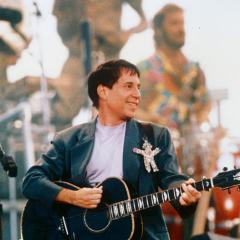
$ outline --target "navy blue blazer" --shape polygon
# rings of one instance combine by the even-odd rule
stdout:
[[[86,167],[90,158],[93,149],[96,124],[96,119],[95,121],[72,127],[57,134],[56,135],[47,153],[42,155],[35,165],[29,169],[24,179],[22,187],[23,194],[26,198],[40,200],[45,205],[51,206],[55,200],[56,196],[62,188],[52,182],[58,180],[68,181],[80,185],[87,183],[86,174]],[[179,174],[175,151],[171,139],[169,131],[166,128],[151,124],[153,131],[154,147],[159,147],[161,151],[154,157],[159,170],[155,176],[145,170],[143,163],[142,157],[133,152],[133,147],[142,148],[142,137],[138,122],[133,119],[127,121],[123,155],[123,178],[127,183],[133,187],[139,196],[148,194],[157,191],[157,187],[166,189],[179,184],[188,178],[184,175]],[[161,207],[157,207],[159,206],[145,210],[142,214],[143,218],[145,239],[160,239],[167,231],[166,225],[162,214]],[[184,214],[192,212],[192,208],[186,208],[182,207],[176,202],[175,207]]]

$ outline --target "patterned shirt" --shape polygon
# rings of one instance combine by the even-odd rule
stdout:
[[[197,63],[189,61],[184,67],[184,72],[181,76],[177,75],[169,61],[163,53],[159,54],[156,53],[148,59],[141,62],[138,66],[141,73],[141,91],[142,97],[141,104],[141,108],[147,112],[159,114],[159,122],[170,128],[179,130],[186,125],[189,124],[192,113],[198,114],[196,111],[209,105],[209,96],[205,84],[205,80],[198,77],[200,73],[200,69]]]

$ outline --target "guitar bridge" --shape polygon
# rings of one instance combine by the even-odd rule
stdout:
[[[59,230],[64,236],[68,237],[69,236],[69,232],[67,226],[66,221],[64,216],[63,215],[60,219],[60,224],[58,228],[58,232]]]

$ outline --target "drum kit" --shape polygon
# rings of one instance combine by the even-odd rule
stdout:
[[[220,140],[225,136],[225,130],[218,128],[220,129],[211,129],[207,132],[200,131],[196,134],[186,136],[185,138],[181,138],[179,133],[175,130],[171,131],[174,144],[182,172],[193,177],[197,181],[204,176],[211,177],[216,172],[217,164],[220,155],[219,144]],[[200,213],[206,209],[206,212],[202,215],[205,216],[202,224],[200,218],[196,216],[197,212],[193,221],[190,225],[193,223],[193,232],[189,235],[194,234],[194,225],[199,226],[203,225],[202,233],[207,230],[225,236],[240,237],[240,193],[238,188],[227,191],[216,188],[214,188],[203,202],[205,206],[201,206]],[[171,240],[183,239],[183,237],[189,230],[189,224],[181,219],[180,217],[170,204],[166,203],[161,206],[163,211],[170,235]],[[239,169],[240,151],[232,154],[235,160],[235,166]],[[228,159],[226,159],[226,165],[229,166]]]

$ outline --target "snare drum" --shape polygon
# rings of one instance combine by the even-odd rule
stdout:
[[[177,212],[172,206],[170,203],[166,202],[167,203],[163,203],[161,206],[164,216],[168,229],[170,237],[171,240],[178,240],[183,239],[183,225],[181,217],[179,216]]]
[[[231,190],[231,194],[229,194],[227,190],[223,190],[215,188],[214,190],[213,188],[213,194],[214,206],[216,211],[215,222],[215,232],[221,234],[229,236],[230,232],[230,230],[239,224],[240,212],[240,192],[236,190],[238,189],[236,188],[232,188]]]

